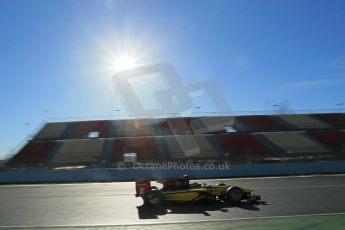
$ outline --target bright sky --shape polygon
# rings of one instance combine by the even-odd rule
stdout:
[[[165,62],[172,64],[185,84],[189,84],[202,80],[209,80],[218,84],[233,111],[264,110],[272,109],[272,105],[279,104],[288,105],[290,109],[325,109],[341,107],[340,103],[345,102],[345,2],[333,0],[236,0],[213,1],[187,0],[175,1],[127,0],[123,1],[57,0],[44,1],[40,0],[0,0],[0,98],[1,102],[0,125],[4,128],[0,134],[0,159],[22,145],[29,134],[35,132],[47,118],[62,118],[113,115],[127,115],[112,86],[112,75],[124,66],[143,65]],[[206,112],[210,107],[200,99],[194,104],[201,107],[199,111]]]

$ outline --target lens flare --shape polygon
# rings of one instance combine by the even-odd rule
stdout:
[[[136,57],[129,55],[121,55],[115,58],[114,69],[117,71],[121,71],[133,68],[137,66],[138,65],[138,61]]]

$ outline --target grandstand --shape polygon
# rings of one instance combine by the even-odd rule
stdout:
[[[5,167],[44,167],[51,168],[65,166],[111,167],[118,162],[126,162],[126,156],[131,155],[135,161],[144,162],[191,161],[203,162],[208,161],[251,162],[265,162],[269,159],[283,160],[290,159],[294,160],[313,157],[319,159],[334,159],[345,158],[345,113],[330,113],[328,114],[294,114],[272,115],[220,116],[196,117],[185,117],[138,119],[116,120],[103,120],[47,123],[10,159],[6,162]]]
[[[34,139],[37,140],[62,139],[65,132],[65,131],[70,124],[67,122],[63,122],[59,123],[47,123],[37,134]]]
[[[59,145],[58,149],[52,158],[50,162],[53,164],[61,165],[80,164],[94,164],[98,163],[103,147],[104,143],[104,139],[97,139],[77,139],[58,141],[58,145]]]
[[[304,132],[300,131],[291,131],[289,132],[273,132],[261,133],[262,135],[263,136],[267,139],[286,153],[290,154],[313,153],[326,152],[330,151],[329,150],[321,144],[306,135],[305,134]]]
[[[276,116],[279,118],[283,120],[288,123],[289,123],[289,125],[293,126],[297,129],[305,130],[306,129],[330,129],[331,127],[331,125],[326,123],[321,120],[315,118],[311,116],[302,114],[291,114],[287,115],[282,115]]]

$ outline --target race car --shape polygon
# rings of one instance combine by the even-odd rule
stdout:
[[[261,196],[251,193],[255,190],[234,186],[228,185],[221,183],[214,186],[210,185],[195,183],[190,183],[187,175],[182,178],[178,178],[158,180],[157,182],[163,184],[163,188],[159,189],[155,186],[151,186],[151,180],[147,179],[138,179],[135,181],[136,187],[136,197],[142,197],[144,203],[153,206],[157,206],[166,201],[173,202],[195,202],[209,200],[216,200],[234,203],[238,203],[244,200],[255,202],[261,200]]]

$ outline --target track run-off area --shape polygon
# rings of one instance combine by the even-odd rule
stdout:
[[[0,185],[0,228],[44,228],[83,229],[123,229],[159,229],[168,225],[170,229],[208,229],[212,228],[219,229],[302,229],[306,228],[321,229],[336,229],[345,226],[345,201],[344,197],[345,187],[345,175],[312,175],[310,176],[271,177],[224,179],[194,180],[199,183],[213,184],[222,183],[255,189],[255,193],[262,195],[262,202],[256,203],[248,203],[244,202],[238,205],[233,205],[221,202],[211,202],[203,204],[167,204],[160,207],[153,207],[143,206],[142,198],[135,198],[135,182],[91,183],[15,185]]]

